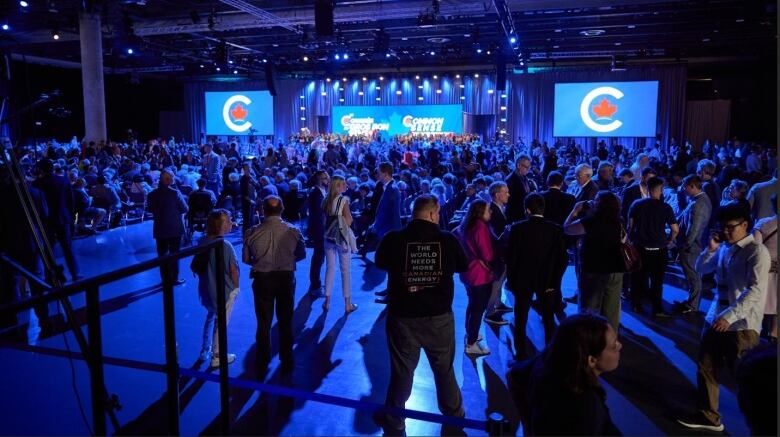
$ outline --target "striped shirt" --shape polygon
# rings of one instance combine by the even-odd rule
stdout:
[[[268,216],[262,222],[245,233],[242,254],[242,259],[244,263],[252,266],[250,271],[260,273],[267,272],[288,271],[296,271],[296,262],[305,258],[305,248],[302,235],[298,228],[289,223],[284,221],[278,216]]]

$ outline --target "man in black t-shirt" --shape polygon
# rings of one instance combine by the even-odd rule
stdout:
[[[415,368],[418,362],[421,348],[425,351],[434,374],[440,411],[447,416],[464,417],[462,396],[454,374],[455,332],[452,305],[454,293],[453,274],[467,270],[467,261],[460,243],[451,233],[439,229],[440,206],[436,197],[431,195],[420,195],[415,200],[412,213],[413,219],[405,228],[385,234],[376,251],[375,262],[377,267],[388,272],[388,313],[386,325],[391,372],[385,403],[388,407],[403,408],[411,393]],[[373,419],[389,434],[402,433],[405,428],[404,418],[387,414],[376,414]]]
[[[651,177],[647,183],[650,197],[634,201],[628,212],[629,222],[629,238],[638,250],[642,261],[642,268],[631,275],[632,287],[631,299],[634,311],[640,311],[643,297],[648,296],[652,303],[653,316],[667,316],[662,304],[663,280],[668,256],[667,249],[672,247],[679,229],[672,207],[662,201],[664,181],[659,177]],[[666,225],[671,229],[670,235],[666,235]]]

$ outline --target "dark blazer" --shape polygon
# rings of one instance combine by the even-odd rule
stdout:
[[[536,183],[527,176],[524,177],[526,184],[523,183],[523,177],[519,176],[516,171],[511,174],[507,177],[505,181],[508,187],[510,195],[507,206],[506,212],[507,220],[511,223],[525,218],[524,198],[531,192],[536,191]]]
[[[49,230],[64,230],[69,229],[73,225],[74,215],[74,199],[72,187],[66,177],[49,174],[34,181],[32,185],[43,193],[47,203],[49,215],[46,223]]]
[[[183,214],[188,211],[188,207],[184,197],[179,191],[169,187],[161,186],[151,192],[148,197],[148,209],[153,215],[153,238],[170,238],[181,237],[184,233],[184,229]]]
[[[379,200],[374,221],[372,225],[373,229],[376,233],[377,238],[380,239],[388,232],[392,230],[397,230],[401,228],[401,219],[400,215],[401,201],[401,196],[400,192],[396,186],[395,181],[390,181],[384,189],[382,196]]]
[[[307,202],[307,211],[308,215],[306,235],[307,238],[315,242],[324,242],[325,220],[322,208],[322,204],[324,200],[322,193],[319,188],[316,186],[310,189],[306,202]]]
[[[545,211],[544,215],[546,219],[562,226],[564,222],[573,209],[574,205],[576,202],[575,196],[569,193],[566,193],[559,189],[551,188],[541,193],[545,201]]]
[[[568,257],[563,230],[559,225],[538,216],[531,216],[529,219],[513,224],[510,229],[507,252],[507,288],[514,293],[521,292],[541,293],[548,289],[560,290],[562,277],[568,264]]]
[[[624,189],[623,193],[623,197],[621,207],[621,214],[624,223],[628,223],[628,213],[630,208],[634,201],[642,198],[640,186],[638,181],[636,181]]]
[[[583,186],[582,186],[579,192],[576,197],[576,202],[587,200],[593,200],[596,196],[599,190],[597,184],[592,179],[588,182]]]
[[[501,211],[501,208],[494,202],[490,202],[491,215],[491,219],[488,224],[495,238],[500,238],[505,228],[509,223],[505,213]]]

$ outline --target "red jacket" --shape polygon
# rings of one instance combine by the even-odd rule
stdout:
[[[487,284],[494,280],[493,273],[489,268],[492,264],[494,260],[494,255],[489,227],[485,221],[478,219],[470,229],[464,232],[460,239],[462,245],[468,261],[468,269],[460,274],[461,281],[468,286],[475,286]]]

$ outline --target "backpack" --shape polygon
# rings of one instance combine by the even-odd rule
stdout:
[[[196,254],[191,261],[190,268],[192,272],[198,275],[202,275],[207,273],[211,252],[211,250]]]

